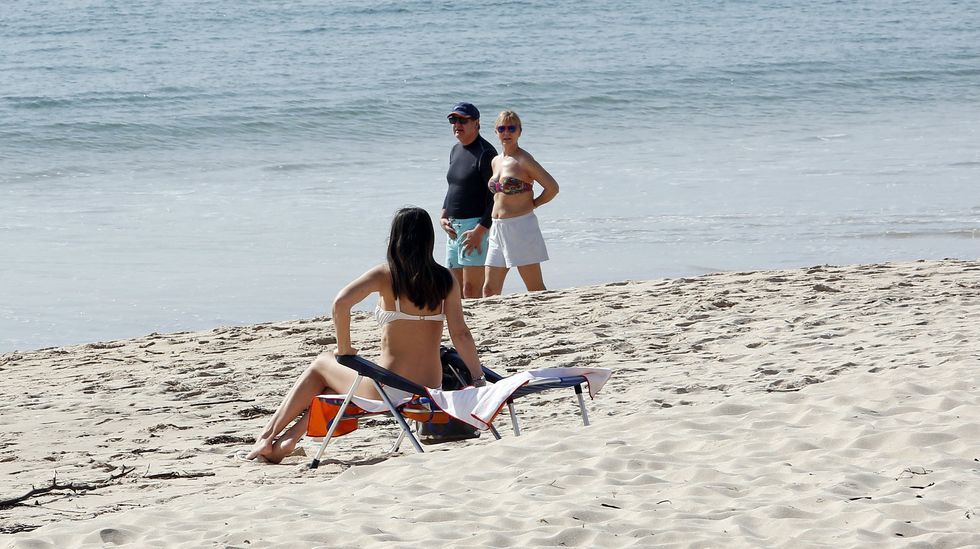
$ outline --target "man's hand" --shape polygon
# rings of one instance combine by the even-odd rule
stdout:
[[[457,235],[451,224],[450,220],[444,217],[440,219],[440,224],[443,230],[448,234],[451,239],[456,239]]]
[[[483,235],[486,233],[487,229],[481,225],[478,224],[476,227],[463,233],[463,246],[464,254],[467,255],[471,254],[475,250],[478,254],[482,253],[482,245]]]

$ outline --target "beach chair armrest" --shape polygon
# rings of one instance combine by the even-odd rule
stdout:
[[[353,369],[361,375],[372,379],[385,386],[390,387],[411,393],[423,395],[426,394],[425,388],[374,363],[357,355],[341,355],[336,357],[340,364],[346,367]]]
[[[499,381],[505,377],[501,375],[487,367],[481,365],[484,376],[486,380],[490,383],[495,383]]]

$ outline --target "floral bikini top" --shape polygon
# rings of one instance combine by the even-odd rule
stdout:
[[[443,322],[446,318],[444,311],[444,302],[443,305],[443,312],[436,315],[412,315],[401,311],[399,301],[396,297],[394,312],[382,309],[380,299],[374,313],[379,326],[384,326],[396,320],[426,320]]]
[[[532,191],[532,183],[526,182],[515,177],[505,176],[499,179],[495,178],[490,179],[488,183],[489,190],[493,193],[497,193],[501,192],[507,195],[513,195]]]

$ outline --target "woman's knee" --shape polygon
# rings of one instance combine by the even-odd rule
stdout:
[[[307,370],[312,373],[319,375],[321,378],[326,379],[331,369],[333,369],[336,362],[333,356],[327,353],[323,353],[316,357],[309,366]]]

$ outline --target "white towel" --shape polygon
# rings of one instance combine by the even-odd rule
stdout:
[[[388,412],[388,408],[382,400],[369,399],[355,395],[351,397],[351,402],[367,412],[374,413]],[[412,399],[414,394],[386,386],[385,391],[395,406],[399,407]],[[317,397],[318,398],[327,399],[335,401],[342,401],[347,396],[343,394],[324,394]],[[364,378],[361,382],[369,382]]]
[[[604,368],[551,368],[532,370],[512,375],[493,384],[482,387],[470,387],[454,391],[428,390],[433,402],[447,413],[457,419],[482,430],[487,430],[496,415],[513,393],[525,385],[539,380],[562,377],[583,376],[587,379],[590,397],[594,397],[599,392],[611,375],[612,370]]]

